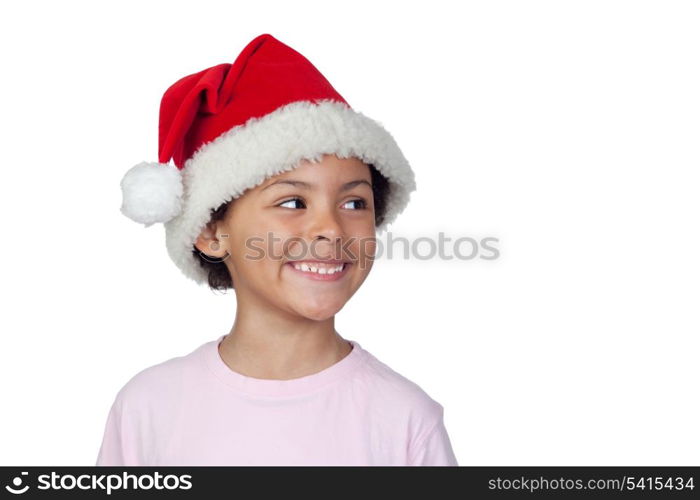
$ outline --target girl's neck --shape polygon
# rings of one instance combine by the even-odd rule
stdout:
[[[265,312],[252,308],[240,307],[240,303],[233,326],[219,347],[220,356],[233,371],[254,378],[283,380],[302,377],[316,373],[338,362],[351,352],[352,345],[335,330],[334,317],[319,321],[292,315],[282,311],[276,313],[268,308]]]

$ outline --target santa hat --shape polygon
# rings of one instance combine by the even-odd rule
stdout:
[[[262,34],[249,42],[233,63],[220,64],[180,79],[167,89],[160,103],[158,162],[142,162],[128,170],[121,181],[123,200],[121,211],[127,217],[148,227],[155,223],[165,223],[167,249],[171,258],[185,275],[201,284],[207,283],[208,274],[192,251],[196,239],[211,217],[211,211],[274,175],[295,168],[301,160],[320,161],[323,154],[335,154],[340,158],[355,157],[375,167],[389,182],[385,217],[376,232],[382,232],[407,205],[411,192],[415,190],[414,173],[392,136],[376,121],[354,110],[321,73],[301,54],[268,34]]]

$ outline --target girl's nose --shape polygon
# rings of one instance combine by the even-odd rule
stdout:
[[[342,235],[343,230],[333,207],[319,209],[312,215],[313,219],[309,236],[313,240],[320,238],[326,238],[330,240],[334,240]]]

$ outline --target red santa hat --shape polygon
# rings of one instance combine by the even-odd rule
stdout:
[[[354,110],[321,73],[301,54],[268,34],[261,34],[248,43],[233,63],[220,64],[180,79],[166,90],[160,105],[158,162],[142,162],[128,170],[121,181],[123,200],[121,211],[127,217],[148,227],[155,223],[163,223],[166,231],[166,245],[170,257],[186,276],[201,284],[207,284],[207,273],[192,251],[196,239],[211,217],[211,211],[274,175],[295,168],[301,160],[320,161],[323,154],[335,154],[340,158],[354,157],[374,166],[390,182],[385,217],[376,232],[382,232],[405,207],[415,186],[414,173],[395,141],[380,123]]]

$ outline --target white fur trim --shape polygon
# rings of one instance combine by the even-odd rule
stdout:
[[[200,284],[207,284],[207,274],[192,251],[193,245],[201,231],[210,220],[211,210],[265,181],[269,177],[295,168],[301,160],[321,161],[323,154],[335,154],[340,158],[355,157],[372,164],[389,180],[390,190],[384,221],[376,230],[380,234],[408,204],[411,192],[416,189],[413,171],[392,136],[376,121],[340,102],[329,100],[322,100],[317,102],[299,101],[281,107],[263,117],[250,119],[245,124],[235,127],[202,146],[186,161],[182,172],[184,189],[182,213],[165,224],[167,249],[171,258],[186,276]]]
[[[157,222],[164,223],[181,214],[183,188],[180,170],[174,165],[170,164],[142,162],[128,170],[124,175],[120,184],[123,198],[121,212],[127,217],[148,227]]]

